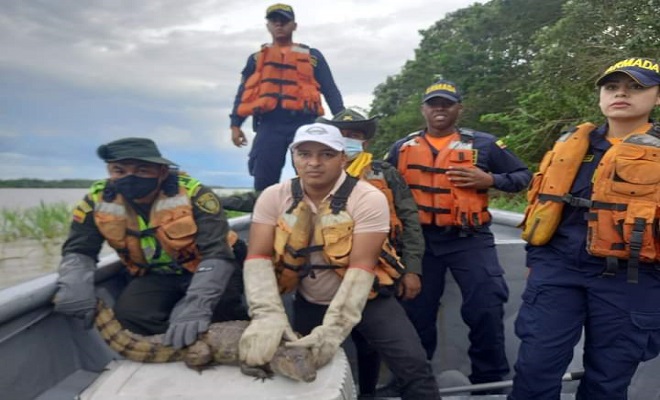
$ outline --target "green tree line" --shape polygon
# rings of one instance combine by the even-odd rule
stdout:
[[[384,154],[395,140],[423,127],[420,105],[423,90],[440,77],[457,83],[464,93],[464,109],[459,125],[492,133],[502,138],[513,151],[532,167],[537,165],[541,157],[563,130],[584,120],[602,124],[594,82],[605,67],[621,59],[632,57],[660,58],[660,0],[631,0],[626,2],[606,0],[494,0],[483,4],[476,4],[449,14],[429,28],[420,32],[422,38],[413,60],[407,61],[398,74],[389,77],[375,89],[370,115],[380,115],[379,132],[372,144],[372,151],[378,155]]]
[[[30,178],[25,178],[21,179],[0,180],[0,188],[89,188],[95,180],[75,179],[51,180],[32,179]]]

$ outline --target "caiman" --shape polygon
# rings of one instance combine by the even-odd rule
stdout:
[[[189,367],[198,371],[209,366],[219,364],[240,365],[242,373],[262,379],[272,378],[273,373],[284,376],[297,381],[312,382],[316,377],[316,370],[311,351],[306,348],[285,347],[282,343],[268,365],[257,367],[250,367],[239,362],[238,346],[241,335],[248,325],[250,321],[233,321],[212,323],[207,331],[193,344],[185,348],[178,350],[163,344],[163,334],[148,336],[139,335],[123,328],[119,321],[115,318],[113,310],[99,300],[97,307],[96,326],[103,338],[110,347],[129,360],[148,363],[161,363],[183,361]]]

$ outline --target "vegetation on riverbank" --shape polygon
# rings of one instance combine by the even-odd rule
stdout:
[[[36,240],[43,244],[55,239],[59,239],[67,236],[72,216],[72,206],[65,203],[58,203],[46,204],[41,202],[39,206],[25,209],[4,209],[0,210],[0,242],[10,242],[21,239],[31,239]],[[232,211],[226,211],[227,217],[232,218],[237,216],[244,215],[244,213]]]
[[[51,242],[66,237],[68,233],[71,220],[72,207],[64,202],[60,203],[46,204],[42,202],[39,206],[25,209],[0,209],[0,243],[5,243],[23,239],[33,239],[46,246]],[[496,192],[491,199],[491,207],[499,209],[517,212],[523,212],[526,204],[524,194],[509,194]],[[228,218],[245,215],[245,213],[233,211],[225,211]]]

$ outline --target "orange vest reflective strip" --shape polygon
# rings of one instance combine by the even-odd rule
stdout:
[[[269,44],[263,46],[257,57],[255,72],[246,80],[240,104],[237,109],[237,114],[243,117],[272,111],[280,104],[283,109],[318,115],[324,115],[320,90],[320,85],[315,78],[309,47],[295,43],[288,52],[282,53],[279,48]]]
[[[472,147],[473,135],[471,131],[461,130],[461,134],[453,133],[454,137],[448,146],[434,154],[434,150],[427,140],[419,133],[411,135],[411,139],[407,141],[401,146],[398,161],[398,169],[408,184],[418,206],[420,223],[425,225],[448,226],[459,226],[467,229],[480,227],[490,221],[490,215],[487,210],[488,204],[488,190],[482,190],[455,188],[449,180],[445,172],[451,167],[475,168]]]

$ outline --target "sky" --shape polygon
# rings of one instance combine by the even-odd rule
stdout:
[[[124,137],[146,137],[155,140],[164,156],[176,162],[184,170],[208,185],[230,187],[251,187],[252,179],[247,172],[248,147],[236,148],[230,140],[229,117],[242,70],[249,55],[271,40],[265,26],[265,10],[273,1],[246,0],[3,0],[0,10],[0,179],[100,179],[106,176],[105,164],[96,156],[96,148],[101,144]],[[375,87],[400,71],[406,60],[412,59],[421,39],[420,30],[427,29],[446,14],[473,4],[474,0],[315,0],[287,2],[293,7],[298,25],[293,40],[319,49],[327,59],[346,106],[369,108]],[[249,118],[243,126],[250,142],[254,136]],[[282,178],[293,176],[292,168],[286,167]]]

